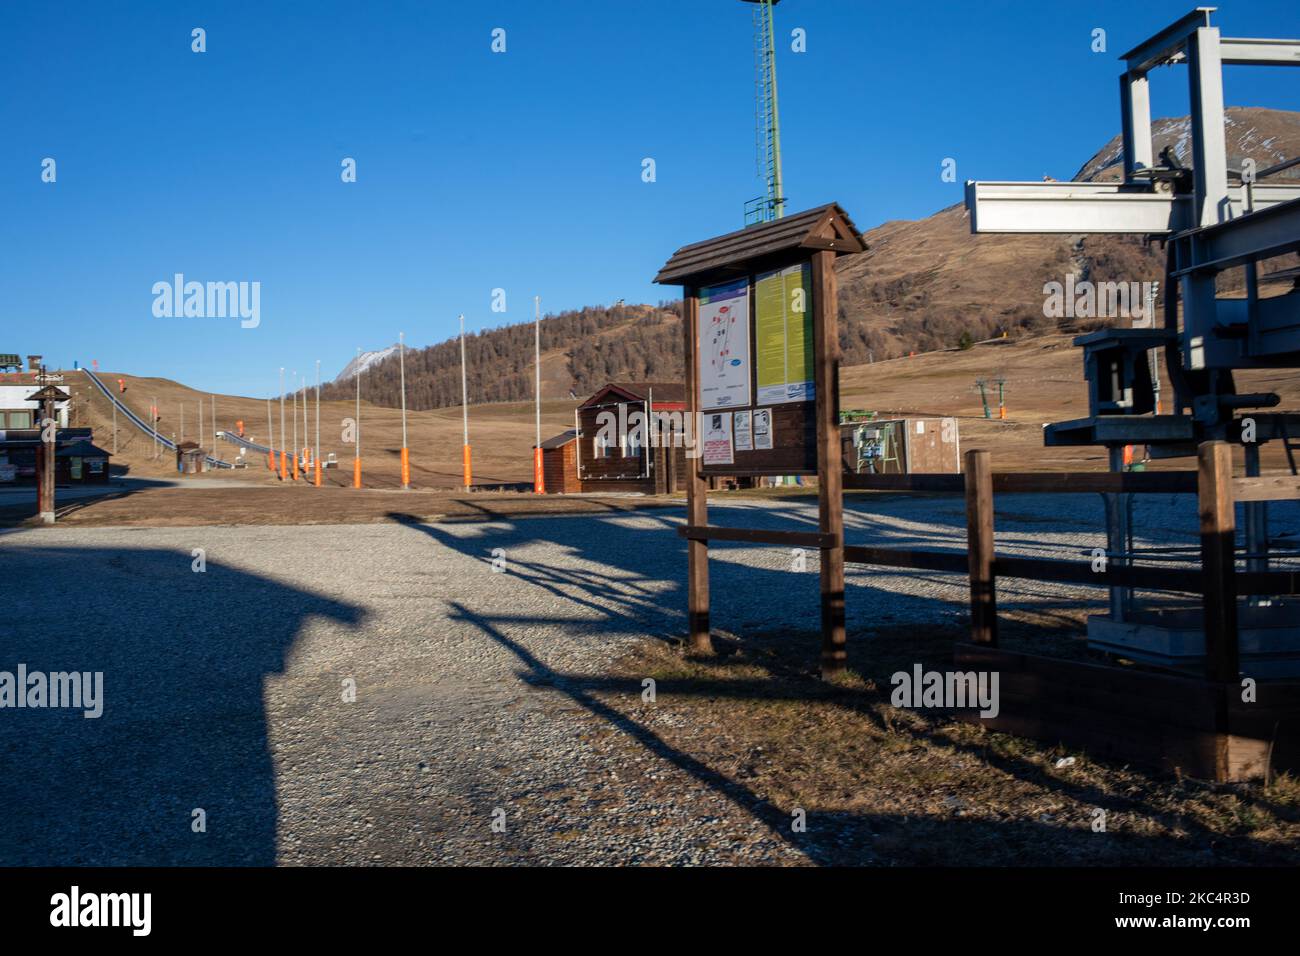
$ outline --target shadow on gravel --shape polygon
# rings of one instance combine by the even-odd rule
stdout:
[[[952,666],[953,642],[966,632],[965,579],[924,574],[928,595],[893,592],[868,574],[849,582],[849,665],[864,683],[845,688],[816,680],[818,576],[727,560],[723,548],[710,564],[717,657],[684,662],[667,649],[647,651],[645,662],[621,662],[603,675],[569,673],[533,653],[530,630],[561,627],[597,647],[615,635],[650,636],[677,646],[684,626],[685,544],[674,533],[681,516],[641,512],[634,523],[620,518],[529,518],[467,536],[390,514],[441,544],[486,563],[495,547],[505,549],[510,574],[581,610],[576,616],[451,604],[451,618],[469,624],[520,659],[523,680],[554,689],[752,817],[757,824],[817,865],[1133,865],[1217,865],[1294,860],[1294,849],[1255,842],[1233,824],[1206,826],[1204,813],[1179,809],[1180,782],[1140,777],[1103,766],[1076,776],[1050,771],[1050,745],[975,740],[943,713],[902,720],[888,704],[891,673],[919,664],[933,670]],[[1005,644],[1071,657],[1087,653],[1079,639],[1078,599],[1036,588],[1013,590],[1038,619],[1004,619]],[[963,800],[997,804],[1016,782],[1057,799],[1063,810],[1039,818],[1012,807],[997,820],[966,813]],[[753,774],[745,752],[735,752],[747,735],[761,739],[769,731],[778,748],[793,748],[785,775],[761,784],[763,756]],[[665,731],[646,721],[640,676],[655,676],[658,698],[695,732]],[[1101,840],[1088,824],[1096,808],[1129,822],[1126,831]],[[807,814],[807,832],[792,831],[793,791]],[[730,523],[780,527],[756,514],[722,515]],[[819,752],[818,774],[788,775],[813,759],[807,747]],[[1295,815],[1289,804],[1260,806],[1283,821]],[[929,807],[936,790],[956,795],[937,812]],[[862,804],[890,807],[886,814],[862,810]],[[1235,806],[1229,792],[1213,812]],[[950,602],[943,587],[957,583]],[[782,627],[792,617],[804,626]]]
[[[64,485],[56,486],[55,499],[56,521],[101,502],[119,500],[149,489],[167,487],[170,482],[153,479],[115,477],[110,482],[97,486],[79,486],[74,488]],[[6,486],[4,495],[0,495],[0,527],[11,527],[35,520],[38,514],[36,498],[37,492],[36,485],[26,486]],[[24,489],[30,491],[30,498],[21,493]]]
[[[530,629],[564,627],[591,638],[594,647],[616,635],[650,636],[677,645],[684,622],[685,543],[675,535],[680,516],[641,512],[633,525],[621,519],[528,518],[464,537],[404,515],[389,515],[442,545],[487,563],[495,547],[505,549],[509,573],[584,611],[570,622],[561,615],[541,616],[510,608],[489,612],[453,602],[449,612],[519,658],[525,681],[553,688],[738,807],[813,863],[831,865],[897,862],[902,855],[894,844],[906,840],[912,862],[979,864],[1005,855],[992,849],[1008,839],[1048,865],[1056,848],[1078,853],[1102,848],[1091,832],[1023,819],[998,822],[904,814],[868,814],[807,806],[807,833],[791,831],[793,807],[776,805],[737,774],[718,769],[735,764],[729,755],[685,752],[637,718],[641,684],[625,674],[595,676],[560,672],[527,649]],[[861,717],[880,731],[894,732],[875,710],[888,692],[844,689],[816,681],[818,577],[723,559],[709,564],[715,629],[733,629],[744,638],[719,637],[720,657],[694,663],[711,676],[657,677],[660,700],[694,700],[717,718],[719,733],[726,733],[727,701],[812,702]],[[867,578],[849,582],[850,667],[886,689],[890,672],[922,662],[926,667],[950,667],[954,636],[964,624],[966,591],[959,585],[949,608],[943,598],[887,591]],[[1098,807],[1143,815],[1154,812],[1137,801],[1112,796],[1089,783],[1075,784],[1051,777],[1031,758],[988,753],[988,747],[958,741],[937,721],[899,731],[898,743],[948,751],[956,761],[974,759],[993,769]],[[1079,603],[1040,594],[1033,603],[1037,612],[1078,627],[1063,608]],[[1125,852],[1159,854],[1169,841],[1125,837]],[[729,656],[739,655],[765,672],[746,680],[729,673]],[[727,517],[731,523],[781,526],[752,513]],[[549,543],[563,554],[536,559],[526,546]],[[782,629],[793,608],[806,608],[803,628]],[[1041,640],[1041,628],[1029,627],[1026,636]]]
[[[220,565],[220,555],[208,554],[205,573],[195,573],[190,552],[128,548],[25,547],[11,539],[0,552],[0,577],[5,581],[6,609],[0,624],[0,671],[102,672],[103,716],[88,720],[81,709],[0,709],[0,865],[273,865],[276,857],[277,805],[263,694],[264,678],[282,671],[285,657],[305,621],[315,615],[354,625],[362,616],[359,608]],[[206,812],[206,833],[192,831],[195,808]]]

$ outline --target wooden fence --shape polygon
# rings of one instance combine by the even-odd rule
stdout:
[[[841,534],[691,526],[679,532],[693,542],[726,541],[771,544],[837,552],[850,563],[969,574],[971,619],[970,642],[956,645],[956,664],[999,670],[1004,701],[998,717],[981,722],[995,729],[1086,746],[1094,752],[1222,780],[1249,778],[1267,773],[1270,766],[1300,766],[1300,680],[1257,681],[1254,700],[1244,700],[1238,648],[1237,598],[1242,595],[1290,596],[1300,593],[1300,572],[1236,570],[1234,502],[1300,499],[1300,479],[1293,477],[1233,478],[1230,444],[1209,441],[1199,448],[1197,471],[1102,473],[993,473],[990,453],[978,450],[965,454],[965,474],[844,475],[844,488],[900,492],[965,494],[967,518],[967,554],[846,544]],[[1202,595],[1206,671],[1201,678],[1007,652],[998,649],[997,583],[1000,577]],[[994,494],[1082,493],[1185,493],[1198,495],[1201,565],[1199,575],[1178,568],[1138,567],[1111,559],[1098,571],[1091,562],[1005,556],[996,554]]]

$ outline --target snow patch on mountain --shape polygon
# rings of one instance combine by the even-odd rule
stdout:
[[[398,352],[399,348],[398,343],[382,349],[363,352],[351,360],[332,382],[338,383],[348,381],[356,377],[359,373],[364,372]]]

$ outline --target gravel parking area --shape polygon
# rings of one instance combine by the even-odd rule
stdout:
[[[641,707],[639,683],[627,682],[627,708],[614,708],[575,685],[574,675],[600,676],[615,659],[647,641],[675,639],[683,625],[685,553],[678,510],[457,522],[342,525],[28,529],[0,533],[0,575],[6,583],[7,612],[0,624],[0,670],[103,672],[104,710],[97,720],[68,709],[0,709],[0,864],[448,864],[807,863],[816,861],[768,815],[755,813],[716,772],[673,752],[655,733],[656,722],[672,722],[671,701],[644,706],[646,720],[627,716]],[[715,549],[711,581],[714,621],[720,629],[815,627],[818,602],[815,554],[800,574],[788,549],[732,546]],[[964,617],[967,591],[961,577],[850,568],[848,602],[850,640],[868,640],[874,626],[949,624]],[[999,546],[1008,552],[1073,557],[1102,543],[1099,497],[999,497]],[[902,546],[961,547],[965,513],[958,499],[854,499],[845,514],[849,539]],[[801,527],[816,523],[815,503],[740,501],[710,507],[712,521],[739,526]],[[1100,591],[1010,581],[1000,596],[1002,608],[1043,612],[1103,598]],[[1195,542],[1194,501],[1143,499],[1138,521],[1178,544]],[[1275,523],[1284,535],[1300,532],[1294,512]]]

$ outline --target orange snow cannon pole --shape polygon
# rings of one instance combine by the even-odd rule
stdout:
[[[466,489],[472,488],[472,471],[471,460],[472,462],[471,447],[468,443],[463,446],[463,482]]]
[[[403,447],[400,452],[401,462],[401,482],[403,488],[409,488],[410,481],[409,448]]]
[[[280,471],[279,475],[281,480],[286,480],[288,473],[287,452],[282,449],[280,453]]]
[[[354,459],[353,468],[353,487],[358,489],[362,487],[361,478],[361,462],[358,456]]]
[[[322,477],[321,464],[318,457],[313,461],[314,469],[314,487],[322,487]]]
[[[541,447],[536,447],[534,454],[534,476],[535,494],[541,494],[545,493],[544,481],[543,458],[543,453]]]
[[[267,459],[268,469],[274,472],[275,470],[275,457],[273,449],[268,449],[268,454]]]
[[[291,473],[292,480],[297,481],[299,478],[299,456],[297,451],[295,449],[295,454],[292,460]]]

